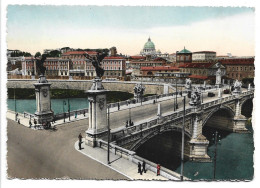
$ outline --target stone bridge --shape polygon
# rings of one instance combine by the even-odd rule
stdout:
[[[208,161],[209,157],[207,154],[207,149],[209,142],[202,133],[202,130],[206,123],[209,126],[215,126],[214,121],[217,122],[218,127],[215,128],[228,130],[234,132],[247,132],[245,126],[247,119],[241,114],[241,110],[245,102],[254,98],[254,91],[245,91],[237,95],[230,95],[219,98],[218,97],[197,106],[189,106],[187,102],[185,113],[185,118],[183,118],[183,107],[180,107],[178,111],[160,116],[152,118],[143,123],[138,124],[134,126],[125,128],[125,127],[120,128],[111,131],[111,137],[112,143],[121,147],[134,151],[145,142],[157,135],[167,131],[177,131],[181,133],[184,120],[185,134],[185,157],[187,157],[191,160]],[[223,111],[220,118],[215,118],[218,113]]]
[[[93,80],[53,80],[49,79],[48,82],[52,84],[50,89],[68,89],[85,90],[90,88],[92,84]],[[119,91],[133,93],[134,91],[135,84],[141,82],[125,81],[109,81],[103,80],[102,83],[106,89],[107,89],[111,91]],[[171,88],[170,88],[168,84],[158,83],[148,83],[146,82],[142,84],[146,87],[144,95],[145,94],[153,94],[157,93],[158,95],[161,94],[165,94],[174,92],[175,91]],[[7,84],[7,88],[29,88],[34,89],[34,85],[32,85],[38,81],[39,80],[25,79],[8,79]]]

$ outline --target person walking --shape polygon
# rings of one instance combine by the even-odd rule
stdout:
[[[143,159],[142,167],[144,168],[142,170],[145,174],[146,172],[146,167],[145,169],[146,165],[146,163]]]
[[[142,163],[138,162],[138,174],[139,172],[141,176],[142,175],[141,164]]]
[[[31,120],[29,120],[29,128],[31,128],[32,124]]]
[[[118,101],[118,112],[120,109],[120,105]]]
[[[36,130],[36,126],[37,122],[36,119],[34,119],[34,127]]]
[[[128,119],[126,122],[126,129],[128,126]]]
[[[81,150],[82,138],[81,132],[78,137],[79,141],[78,143],[79,147],[79,150]]]
[[[160,164],[157,164],[157,176],[160,175]]]

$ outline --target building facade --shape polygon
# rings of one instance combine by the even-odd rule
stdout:
[[[105,57],[101,63],[102,66],[105,71],[104,76],[107,77],[121,77],[125,76],[126,68],[126,59],[122,57],[116,56],[111,56],[109,57]]]
[[[154,76],[160,73],[161,75],[168,76],[172,76],[172,73],[180,71],[179,70],[179,68],[171,66],[160,66],[152,67],[154,66],[149,66],[147,67],[141,67],[141,75],[144,76]]]
[[[188,63],[192,63],[192,52],[191,52],[184,47],[184,49],[180,51],[177,51],[176,54],[176,61],[174,65],[178,67],[184,65]]]
[[[230,79],[236,80],[234,79],[241,80],[244,78],[254,78],[255,74],[254,57],[248,57],[246,58],[228,58],[218,59],[218,61],[222,63],[226,68],[226,72],[227,72],[226,76]]]
[[[216,52],[212,51],[200,51],[196,52],[193,52],[192,55],[192,61],[202,61],[206,60],[215,59],[216,57]]]

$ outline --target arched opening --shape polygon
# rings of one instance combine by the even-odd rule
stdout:
[[[206,127],[212,127],[212,128],[228,130],[232,129],[233,125],[234,112],[233,112],[230,110],[225,108],[221,108],[214,112],[210,115],[209,119],[207,119],[205,123],[203,128]]]
[[[241,110],[241,114],[245,116],[247,118],[248,118],[252,117],[253,105],[253,99],[249,99],[245,101],[242,105]]]
[[[141,157],[153,162],[157,164],[160,164],[165,167],[172,170],[175,170],[180,166],[181,162],[181,151],[182,139],[181,132],[173,131],[169,131],[161,134],[159,134],[153,137],[143,144],[136,150],[136,154]],[[190,139],[186,134],[185,137],[185,160],[188,160],[188,155],[190,151],[190,148],[189,143]]]

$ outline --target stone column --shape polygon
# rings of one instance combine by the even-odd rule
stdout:
[[[88,99],[89,101],[89,127],[87,131],[86,132],[86,140],[85,144],[93,147],[97,147],[97,139],[107,135],[108,128],[107,125],[107,105],[106,94],[109,90],[105,90],[101,82],[101,79],[97,78],[93,79],[93,84],[90,90],[86,91],[89,95]]]
[[[36,110],[35,114],[37,121],[38,124],[41,124],[51,122],[53,119],[53,112],[51,109],[50,89],[50,85],[52,85],[46,80],[45,76],[41,75],[39,79],[38,83],[32,84],[35,86],[36,102]]]
[[[161,107],[159,102],[158,105],[157,115],[160,119],[161,115]]]
[[[236,100],[236,104],[235,115],[233,121],[233,131],[236,132],[248,132],[248,130],[246,128],[246,124],[247,118],[241,114],[241,112],[242,106],[240,101],[242,100],[239,98],[237,99]]]
[[[194,118],[193,129],[192,137],[190,141],[190,159],[196,161],[202,161],[206,162],[210,160],[210,158],[207,154],[207,150],[209,142],[206,138],[206,137],[202,135],[202,124],[203,122],[201,118],[202,113],[198,113]]]
[[[218,98],[222,98],[222,89],[220,88],[218,88]]]

